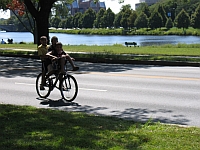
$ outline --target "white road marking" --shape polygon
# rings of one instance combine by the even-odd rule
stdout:
[[[107,92],[107,90],[94,89],[81,88],[78,88],[82,90],[92,91],[105,92]]]
[[[93,91],[103,92],[107,92],[107,90],[95,89],[81,88],[78,89],[80,90]],[[15,82],[16,85],[22,85],[35,86],[35,84],[23,83]]]
[[[36,84],[23,83],[14,82],[16,83],[14,84],[21,85],[27,85],[32,86]]]

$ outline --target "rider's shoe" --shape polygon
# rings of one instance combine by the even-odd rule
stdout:
[[[64,71],[60,71],[59,74],[61,75],[65,75],[67,73]]]
[[[44,86],[42,85],[40,85],[40,90],[45,90]]]
[[[80,69],[78,68],[80,67],[76,66],[72,68],[74,69],[71,71],[76,71]]]

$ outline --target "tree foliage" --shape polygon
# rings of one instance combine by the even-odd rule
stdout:
[[[190,24],[190,18],[187,12],[183,9],[182,10],[177,16],[175,20],[176,26],[179,28],[183,28],[183,30],[188,28]]]
[[[73,16],[69,16],[68,9],[66,6],[67,3],[70,3],[74,0],[61,0],[57,4],[58,0],[0,0],[0,8],[5,9],[9,9],[13,11],[20,22],[15,19],[8,19],[7,23],[13,23],[24,30],[30,31],[34,35],[35,43],[39,43],[39,36],[46,35],[49,39],[49,31],[48,29],[49,25],[58,28],[90,28],[97,27],[95,28],[117,27],[115,28],[122,27],[128,29],[136,27],[139,28],[144,28],[149,27],[153,29],[162,27],[171,28],[174,23],[177,27],[185,29],[189,26],[191,21],[191,26],[195,28],[200,28],[199,21],[200,23],[200,0],[161,0],[157,3],[149,7],[146,3],[142,3],[139,8],[134,11],[132,10],[130,5],[123,5],[121,8],[119,13],[114,14],[110,8],[106,10],[102,9],[97,13],[90,8],[84,13],[77,13]],[[24,27],[20,26],[20,23],[24,23]],[[186,10],[183,14],[182,9]],[[100,0],[94,0],[95,3]]]
[[[89,8],[90,9],[87,9],[83,15],[82,20],[82,26],[85,28],[93,28],[94,21],[96,17],[96,13],[93,9]]]
[[[105,9],[101,8],[97,14],[96,15],[96,19],[94,21],[94,26],[97,28],[101,28],[105,26],[103,25],[104,23],[102,20],[103,17],[105,12]]]
[[[197,28],[200,29],[200,3],[199,5],[196,9],[194,14],[192,15],[191,20],[191,25],[193,28]]]
[[[161,28],[163,24],[163,20],[162,17],[159,12],[156,11],[150,16],[149,21],[149,27],[153,29],[160,28]]]
[[[137,29],[143,28],[147,28],[148,26],[148,19],[147,15],[143,12],[142,13],[141,12],[137,18],[134,23],[135,27],[139,28]]]
[[[164,26],[166,24],[167,18],[166,13],[162,5],[159,5],[157,10],[158,12],[162,17],[163,22],[162,26]]]
[[[166,22],[165,26],[168,30],[169,29],[173,27],[173,22],[171,18],[172,17],[169,17]]]

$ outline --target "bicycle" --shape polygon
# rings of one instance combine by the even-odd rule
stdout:
[[[78,85],[76,79],[66,71],[66,74],[60,74],[58,69],[54,69],[51,74],[50,76],[45,75],[45,80],[44,89],[40,89],[40,88],[42,81],[42,73],[39,74],[36,79],[36,90],[38,95],[42,98],[47,98],[53,90],[55,88],[59,89],[61,93],[62,98],[67,101],[70,102],[72,102],[76,97],[78,93]],[[60,81],[59,84],[58,83],[57,85],[58,81]]]

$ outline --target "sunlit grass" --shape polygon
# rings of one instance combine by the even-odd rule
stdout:
[[[158,46],[158,45],[147,46],[137,47],[131,46],[133,47],[127,47],[123,45],[118,44],[110,45],[99,46],[95,45],[88,46],[86,45],[64,45],[63,48],[64,50],[74,57],[83,58],[108,58],[126,60],[156,60],[177,61],[181,61],[200,62],[200,44],[182,44],[181,43],[174,45],[170,44],[162,45]],[[31,54],[37,56],[37,52],[36,45],[32,44],[9,44],[5,45],[1,44],[0,47],[0,53],[3,54],[23,54],[27,55]],[[32,51],[28,51],[29,48]],[[80,53],[80,52],[84,52],[85,53]],[[181,57],[176,57],[176,56],[180,56]]]
[[[122,150],[131,150],[135,149],[152,150],[168,150],[179,149],[190,150],[188,149],[196,150],[200,149],[200,129],[193,127],[182,127],[169,125],[165,125],[158,123],[152,123],[151,121],[144,123],[135,122],[111,117],[95,116],[77,112],[69,112],[47,109],[39,109],[28,106],[22,106],[6,105],[0,104],[0,111],[0,149],[5,150],[25,150],[29,149],[36,150],[42,150],[46,149],[51,150],[67,150],[65,149],[74,150],[92,150],[90,149],[99,150],[105,149]]]

